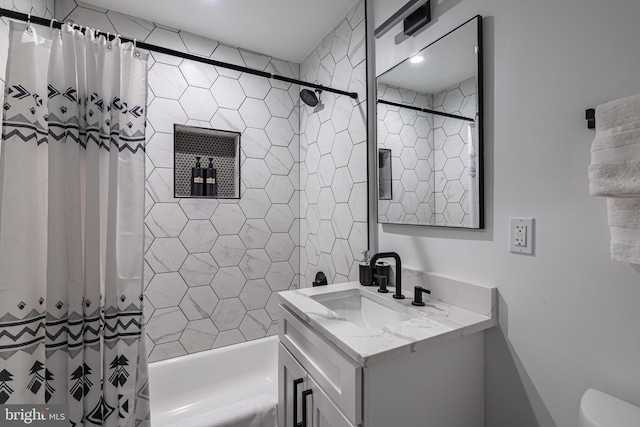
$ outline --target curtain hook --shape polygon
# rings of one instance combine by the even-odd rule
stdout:
[[[137,39],[134,38],[133,43],[134,51],[133,49],[134,54],[136,57],[140,57],[140,53],[137,49]]]
[[[50,29],[53,30],[54,25],[55,24],[53,23],[58,21],[54,18],[53,17],[50,21]]]
[[[32,33],[33,31],[31,25],[31,8],[28,14],[27,25],[27,31],[28,33]]]
[[[107,32],[107,49],[110,50],[112,49],[112,46],[110,36],[110,32]]]

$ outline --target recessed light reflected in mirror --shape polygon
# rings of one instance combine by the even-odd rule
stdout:
[[[410,62],[414,64],[420,63],[424,61],[424,57],[420,55],[416,55],[412,57],[411,56]]]

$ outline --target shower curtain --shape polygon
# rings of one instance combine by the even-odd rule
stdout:
[[[467,168],[468,172],[468,188],[469,220],[468,227],[475,228],[479,226],[479,207],[478,196],[479,180],[477,166],[477,152],[478,136],[476,127],[474,123],[468,124],[467,134],[468,164]]]
[[[137,51],[131,43],[110,42],[88,29],[85,35],[65,24],[61,31],[11,22],[0,161],[0,404],[68,404],[71,426],[149,426],[148,380],[142,307],[144,180],[144,154],[147,84],[146,54]]]

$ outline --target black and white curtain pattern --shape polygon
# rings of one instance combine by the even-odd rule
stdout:
[[[0,404],[69,404],[71,426],[150,426],[147,366],[142,299],[145,132],[147,85],[147,55],[137,51],[131,43],[111,42],[87,29],[86,35],[66,25],[59,31],[11,22],[0,159]]]

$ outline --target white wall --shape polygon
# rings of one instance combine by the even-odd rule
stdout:
[[[587,387],[596,387],[640,406],[640,266],[610,261],[605,200],[588,196],[587,170],[594,133],[586,128],[585,109],[616,98],[640,93],[640,26],[640,2],[636,0],[546,0],[535,2],[519,0],[441,0],[434,5],[434,21],[415,37],[395,47],[393,40],[399,29],[395,28],[375,44],[378,74],[476,14],[484,15],[485,103],[486,230],[478,232],[381,225],[379,250],[396,250],[409,265],[482,283],[498,285],[500,296],[500,328],[486,334],[487,404],[487,427],[577,426],[578,401]],[[535,256],[512,255],[508,251],[508,219],[514,215],[536,218]],[[404,0],[395,0],[399,8]]]

